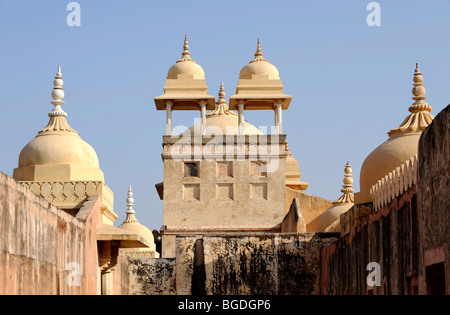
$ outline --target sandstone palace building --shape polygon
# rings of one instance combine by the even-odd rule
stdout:
[[[417,63],[413,75],[412,101],[398,125],[387,131],[387,138],[365,158],[359,180],[360,191],[355,192],[351,161],[342,164],[343,184],[334,201],[308,194],[308,183],[301,180],[299,157],[294,158],[289,147],[289,135],[283,133],[283,124],[293,124],[295,119],[286,114],[295,99],[286,93],[278,70],[263,53],[259,39],[255,54],[241,70],[233,91],[227,93],[222,82],[217,97],[210,95],[206,73],[191,54],[186,36],[181,56],[168,70],[165,80],[161,75],[162,95],[154,96],[155,111],[164,111],[166,118],[166,130],[161,130],[162,148],[155,149],[154,154],[161,154],[162,179],[154,188],[163,202],[163,227],[152,231],[138,221],[140,209],[135,210],[132,186],[127,192],[115,192],[124,203],[114,203],[114,194],[107,185],[108,174],[103,173],[96,152],[69,123],[64,107],[63,74],[60,66],[54,78],[49,123],[18,153],[18,163],[12,178],[0,172],[0,294],[88,294],[121,295],[227,294],[328,295],[354,294],[363,295],[450,294],[450,267],[450,105],[434,117],[425,95],[424,79]],[[180,133],[174,133],[172,111],[194,111],[199,117],[193,125]],[[245,120],[246,112],[256,110],[273,112],[273,126],[264,130]],[[117,222],[119,211],[127,213],[124,222]]]

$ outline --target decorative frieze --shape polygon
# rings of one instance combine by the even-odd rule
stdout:
[[[385,206],[395,198],[401,195],[417,183],[417,173],[418,157],[416,154],[403,164],[387,174],[384,178],[380,179],[375,185],[373,185],[370,191],[373,204],[373,208],[375,212]]]

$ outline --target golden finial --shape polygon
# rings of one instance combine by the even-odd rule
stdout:
[[[126,212],[127,216],[123,223],[127,223],[138,222],[138,221],[135,216],[135,212],[133,208],[134,205],[134,201],[132,189],[131,185],[130,184],[129,188],[126,201],[127,201],[127,208]]]
[[[433,108],[425,101],[424,103],[426,90],[423,85],[423,77],[417,62],[414,74],[413,83],[414,88],[412,90],[413,97],[411,98],[415,101],[409,108],[409,112],[411,113],[403,122],[399,127],[395,128],[388,132],[388,135],[391,137],[395,135],[399,135],[404,133],[415,132],[421,132],[431,123],[434,118],[434,116],[429,113]]]
[[[211,112],[207,114],[207,116],[220,115],[230,115],[237,116],[237,115],[234,111],[229,110],[228,103],[225,99],[225,95],[224,85],[222,81],[221,84],[218,95],[219,97],[218,101],[216,103],[216,108]]]
[[[342,187],[341,191],[343,194],[339,199],[334,202],[335,203],[354,203],[354,194],[353,196],[354,191],[352,187],[353,187],[353,182],[351,165],[350,165],[348,161],[347,163],[344,170],[345,173],[343,183],[344,183],[343,188]]]
[[[254,59],[249,62],[251,63],[257,61],[264,61],[269,62],[263,58],[263,55],[260,42],[260,40],[258,37],[257,48],[255,55],[254,54],[255,58]]]
[[[56,132],[65,131],[69,132],[78,133],[70,127],[66,119],[67,114],[61,107],[61,105],[65,104],[64,100],[65,94],[63,88],[63,78],[61,70],[61,66],[58,66],[58,70],[53,83],[53,89],[51,95],[54,100],[50,102],[54,107],[48,115],[50,118],[48,125],[43,129],[38,132],[40,134],[50,132]]]
[[[187,34],[185,34],[184,46],[183,47],[182,58],[177,61],[178,64],[178,62],[187,61],[195,61],[191,59],[189,49],[189,44],[187,38]]]
[[[226,93],[225,95],[224,85],[222,81],[221,84],[220,89],[218,94],[219,96],[219,102],[221,102],[225,101],[225,97]]]

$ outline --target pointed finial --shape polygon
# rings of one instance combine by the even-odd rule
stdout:
[[[187,37],[187,34],[185,34],[184,45],[183,47],[182,58],[177,61],[178,64],[178,62],[187,61],[195,61],[191,59],[189,49],[189,45]]]
[[[426,99],[426,97],[424,97],[426,91],[424,87],[423,86],[423,76],[418,67],[418,63],[416,63],[416,67],[413,80],[414,82],[414,87],[411,93],[415,96],[411,99],[416,100],[415,104],[416,103],[420,103],[418,101]]]
[[[54,85],[53,89],[52,94],[53,101],[50,102],[55,106],[51,112],[49,113],[49,117],[62,116],[66,117],[67,115],[60,106],[66,103],[63,100],[65,94],[63,90],[63,83],[64,83],[62,79],[61,66],[58,66],[58,70],[53,83]]]
[[[230,110],[229,111],[228,103],[225,98],[226,93],[225,95],[224,85],[222,81],[221,83],[218,95],[219,97],[218,101],[216,103],[216,108],[211,112],[206,115],[206,116],[223,115],[237,115],[236,113]]]
[[[188,42],[187,38],[187,34],[185,34],[185,37],[183,49],[184,50],[182,54],[183,56],[186,55],[190,55]]]
[[[219,99],[221,100],[225,100],[225,94],[224,85],[222,81],[221,84],[219,92]]]
[[[353,187],[353,182],[351,165],[350,165],[348,161],[347,163],[344,170],[345,173],[343,183],[344,183],[343,188],[342,187],[341,191],[343,194],[339,199],[334,202],[335,203],[354,203],[354,194],[353,196],[354,191],[352,187]]]
[[[255,57],[250,63],[257,61],[264,61],[269,62],[263,58],[263,55],[260,42],[260,40],[258,37],[257,48],[255,55],[254,55]]]
[[[129,214],[134,214],[135,212],[133,208],[134,204],[134,201],[132,189],[131,185],[130,184],[128,192],[127,205],[127,209],[126,213]]]
[[[255,57],[261,56],[262,58],[263,54],[261,49],[260,40],[258,37],[257,48],[257,50],[255,54]]]
[[[414,74],[413,83],[414,88],[412,90],[413,97],[411,98],[415,101],[408,109],[411,114],[407,117],[400,126],[389,131],[388,134],[390,138],[408,133],[412,133],[421,132],[431,123],[434,118],[434,116],[430,114],[432,107],[428,103],[423,101],[426,99],[425,94],[426,90],[423,85],[423,77],[417,62]]]
[[[138,223],[138,221],[135,216],[135,212],[133,208],[134,204],[133,192],[132,191],[131,185],[130,185],[128,190],[127,203],[127,208],[126,212],[127,216],[125,220],[124,219],[124,223],[134,223],[134,222]]]

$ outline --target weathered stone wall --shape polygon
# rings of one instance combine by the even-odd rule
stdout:
[[[13,179],[0,172],[0,294],[97,294],[97,275],[95,270],[89,267],[89,263],[97,257],[96,246],[93,246],[92,241],[95,237],[95,231],[85,229],[87,225],[76,218],[53,206]],[[87,218],[90,228],[99,218]],[[76,281],[75,275],[80,275],[80,285],[76,285]]]
[[[320,268],[320,251],[323,246],[337,239],[323,234],[276,234],[247,236],[203,237],[205,276],[205,290],[207,294],[246,295],[286,294],[303,295],[319,294]]]
[[[370,294],[408,294],[415,282],[421,277],[419,231],[417,196],[417,190],[415,186],[407,192],[392,201],[389,205],[382,208],[377,212],[370,215],[366,221],[350,230],[350,232],[341,238],[335,243],[322,249],[321,294],[338,294],[365,295],[371,290]],[[380,267],[379,279],[381,286],[368,287],[367,276],[375,269],[371,268],[367,269],[369,263],[377,263]]]
[[[176,294],[175,262],[175,258],[150,258],[146,259],[136,258],[131,258],[128,271],[129,271],[129,295],[171,295]]]
[[[450,295],[450,269],[449,265],[450,261],[450,105],[438,114],[430,125],[423,133],[419,142],[419,164],[418,168],[419,184],[419,208],[420,206],[419,218],[421,223],[420,232],[422,241],[424,266],[424,275],[427,267],[440,263],[444,263],[444,268],[446,272],[446,293]]]
[[[320,251],[324,246],[337,240],[338,234],[326,233],[306,233],[300,234],[278,233],[232,233],[220,235],[212,235],[200,237],[176,237],[176,259],[131,259],[130,276],[130,291],[134,294],[151,294],[238,295],[295,294],[320,294]]]

